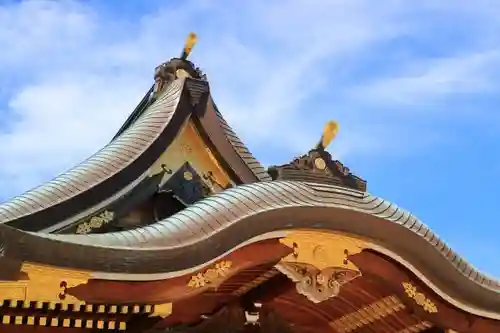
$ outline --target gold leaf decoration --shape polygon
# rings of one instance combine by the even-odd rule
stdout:
[[[192,173],[188,171],[185,171],[183,175],[184,179],[189,181],[193,179],[193,177],[194,177]]]
[[[431,300],[426,297],[424,293],[418,291],[416,286],[408,282],[403,282],[402,285],[408,297],[414,300],[417,305],[421,306],[424,310],[425,311],[429,313],[437,313],[438,311],[437,307],[436,306]]]
[[[320,170],[322,170],[326,169],[326,163],[324,159],[320,158],[316,158],[314,161],[315,167]]]
[[[184,143],[183,145],[182,143],[179,149],[180,152],[185,158],[190,155],[193,151],[193,150],[188,144]]]
[[[186,39],[185,44],[183,51],[187,58],[191,52],[193,48],[197,42],[197,36],[195,33],[191,32]]]
[[[204,272],[200,272],[192,276],[187,285],[192,288],[200,288],[213,283],[219,278],[227,276],[229,270],[232,266],[232,261],[223,261],[216,263],[213,267],[208,269]]]
[[[337,135],[338,134],[339,126],[337,122],[335,121],[328,121],[325,125],[324,127],[323,134],[321,138],[321,147],[326,148]]]
[[[114,213],[108,210],[104,211],[100,214],[92,217],[90,220],[83,223],[78,226],[76,232],[78,234],[85,234],[90,233],[93,229],[97,229],[108,223],[113,220],[114,216]]]
[[[312,265],[321,270],[330,267],[336,267],[359,271],[359,269],[349,260],[349,256],[359,253],[366,247],[365,243],[361,240],[338,234],[306,231],[296,231],[287,233],[286,237],[279,239],[281,243],[293,249],[293,253],[282,259],[283,262],[296,263],[306,263]]]

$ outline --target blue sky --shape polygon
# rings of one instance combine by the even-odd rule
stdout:
[[[150,85],[155,64],[179,54],[187,32],[196,31],[200,38],[191,58],[208,73],[215,99],[226,117],[257,157],[265,164],[280,164],[308,150],[316,141],[326,120],[335,119],[340,123],[340,134],[329,150],[362,178],[367,179],[370,192],[385,198],[414,213],[478,268],[500,277],[499,209],[496,205],[496,190],[500,183],[500,154],[497,147],[500,136],[499,91],[500,85],[500,1],[434,1],[364,0],[258,0],[247,2],[198,0],[178,1],[95,1],[0,1],[0,158],[0,202],[51,178],[82,160],[107,143]]]

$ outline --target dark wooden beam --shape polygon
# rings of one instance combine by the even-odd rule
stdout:
[[[136,316],[131,320],[127,322],[127,325],[126,332],[135,333],[141,333],[153,328],[154,326],[160,322],[163,318],[162,318],[158,316],[149,317],[149,316],[145,314],[145,315]]]
[[[432,327],[430,328],[429,328],[425,330],[420,332],[421,333],[447,333],[446,330],[443,329],[438,327]]]
[[[291,281],[288,277],[280,273],[254,288],[249,291],[242,297],[242,301],[244,305],[250,305],[256,302],[264,303],[269,302],[289,291],[295,287],[295,283]]]

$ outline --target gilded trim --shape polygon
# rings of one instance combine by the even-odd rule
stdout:
[[[160,304],[154,305],[153,310],[153,314],[152,312],[151,316],[159,316],[163,318],[164,318],[168,316],[172,313],[172,303],[166,303],[164,304]]]
[[[321,270],[331,267],[335,267],[353,270],[359,272],[359,268],[350,261],[348,257],[361,252],[367,245],[362,241],[358,239],[334,233],[309,231],[294,231],[288,233],[286,237],[280,239],[281,243],[293,249],[293,253],[283,259],[282,262],[297,263],[304,263],[312,265]]]
[[[36,315],[3,315],[2,317],[1,324],[5,325],[28,326],[43,326],[71,328],[85,328],[90,329],[95,328],[100,329],[117,330],[121,331],[126,330],[127,324],[125,321],[117,320],[109,318],[110,319],[87,319],[70,317],[72,318],[66,318],[59,314],[58,317],[54,317],[43,315],[40,316]]]
[[[226,171],[222,168],[210,149],[207,146],[203,138],[199,133],[191,120],[188,120],[183,126],[178,135],[167,149],[157,161],[153,165],[150,169],[150,176],[154,175],[162,171],[161,165],[168,164],[170,169],[175,170],[181,167],[184,163],[188,162],[200,175],[210,174],[213,179],[216,183],[221,184],[220,188],[212,188],[215,193],[233,185],[232,181]],[[184,174],[184,178],[189,181],[193,178],[192,175]],[[172,175],[168,173],[163,180],[165,182]]]
[[[29,278],[17,281],[0,281],[0,299],[25,302],[29,306],[30,302],[35,302],[57,304],[57,303],[72,305],[84,303],[76,298],[66,293],[68,288],[87,283],[90,276],[89,272],[65,269],[28,263],[24,263],[21,268],[21,272],[26,274]]]
[[[408,327],[404,329],[397,332],[398,333],[417,333],[425,330],[432,327],[432,325],[431,323],[426,321],[423,321]]]
[[[222,261],[217,263],[211,268],[203,272],[199,272],[191,277],[187,285],[192,288],[199,288],[204,287],[207,285],[211,285],[219,279],[226,276],[232,266],[232,261]]]
[[[359,271],[336,267],[330,267],[320,270],[311,265],[304,264],[280,262],[274,267],[287,276],[291,280],[296,283],[296,291],[300,294],[304,296],[313,303],[319,303],[339,295],[341,288],[345,285],[361,275]]]
[[[437,313],[438,311],[437,306],[431,300],[426,297],[424,293],[420,292],[418,292],[417,287],[412,284],[409,282],[403,282],[402,285],[408,297],[414,300],[416,304],[422,307],[424,311],[428,312],[429,313]]]
[[[338,295],[341,287],[361,275],[360,270],[349,260],[349,256],[360,252],[367,246],[363,241],[350,237],[333,233],[309,231],[296,231],[288,233],[286,237],[280,239],[281,243],[293,249],[293,253],[282,259],[275,267],[296,283],[296,289],[299,294],[303,295],[312,302],[319,303]]]
[[[91,232],[92,232],[92,230],[101,228],[103,225],[107,224],[113,220],[114,218],[114,212],[106,210],[104,211],[98,215],[94,216],[87,221],[79,225],[78,226],[76,232],[78,234],[87,234]]]
[[[370,324],[380,319],[391,315],[404,309],[405,305],[395,296],[391,295],[378,300],[354,312],[349,313],[331,322],[330,325],[337,333],[348,333]]]

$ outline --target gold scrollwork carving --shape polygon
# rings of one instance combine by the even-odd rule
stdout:
[[[192,288],[200,288],[214,283],[218,279],[227,275],[229,270],[232,266],[232,262],[227,260],[216,263],[213,267],[203,272],[199,272],[198,274],[192,276],[187,285]]]
[[[417,287],[412,284],[409,282],[402,282],[402,285],[408,297],[414,300],[417,305],[421,306],[424,310],[425,311],[429,313],[437,313],[438,311],[437,306],[431,300],[426,297],[424,293],[418,291]]]
[[[161,168],[165,173],[170,175],[171,174],[173,173],[172,169],[170,168],[165,164],[161,164]]]
[[[64,300],[66,297],[68,286],[67,282],[65,281],[61,281],[60,284],[60,292],[58,296],[60,300]]]
[[[297,231],[289,233],[286,237],[280,239],[281,243],[293,249],[293,253],[284,258],[281,261],[295,263],[304,263],[312,265],[321,270],[331,267],[336,267],[359,271],[359,269],[349,260],[349,256],[359,253],[366,247],[365,243],[361,240],[346,236],[332,233],[309,231]]]
[[[208,183],[210,187],[212,192],[219,192],[227,188],[218,182],[212,171],[208,171],[207,173],[203,174],[203,179]],[[227,186],[228,189],[231,186]]]
[[[98,215],[94,216],[88,221],[81,224],[77,227],[76,233],[79,234],[85,234],[90,233],[93,229],[97,229],[108,223],[114,219],[114,212],[106,210],[107,211],[104,211]]]
[[[179,150],[181,154],[181,155],[186,157],[192,154],[193,150],[193,148],[189,145],[186,143],[182,144],[181,145],[179,148]]]
[[[331,267],[320,270],[313,266],[307,264],[287,263],[281,262],[275,266],[277,270],[284,274],[294,282],[296,283],[296,289],[299,294],[303,295],[309,300],[314,303],[319,303],[333,297],[338,296],[341,286],[351,281],[361,275],[359,272],[342,268]]]
[[[44,303],[49,304],[49,307],[55,307],[57,303],[62,305],[62,309],[69,305],[81,304],[81,301],[68,293],[68,288],[87,283],[90,276],[89,272],[71,270],[47,266],[24,263],[21,268],[21,271],[26,274],[28,278],[17,281],[0,281],[0,300],[9,300],[12,302],[22,301],[27,307],[31,303],[36,302],[37,309]]]
[[[293,253],[282,259],[276,266],[278,270],[289,277],[292,281],[296,282],[296,288],[298,293],[303,295],[313,302],[318,303],[324,301],[329,298],[337,296],[341,286],[360,276],[361,274],[358,268],[349,260],[349,256],[361,252],[366,246],[363,241],[350,237],[342,235],[330,233],[310,231],[296,231],[288,234],[279,241],[293,249]]]

